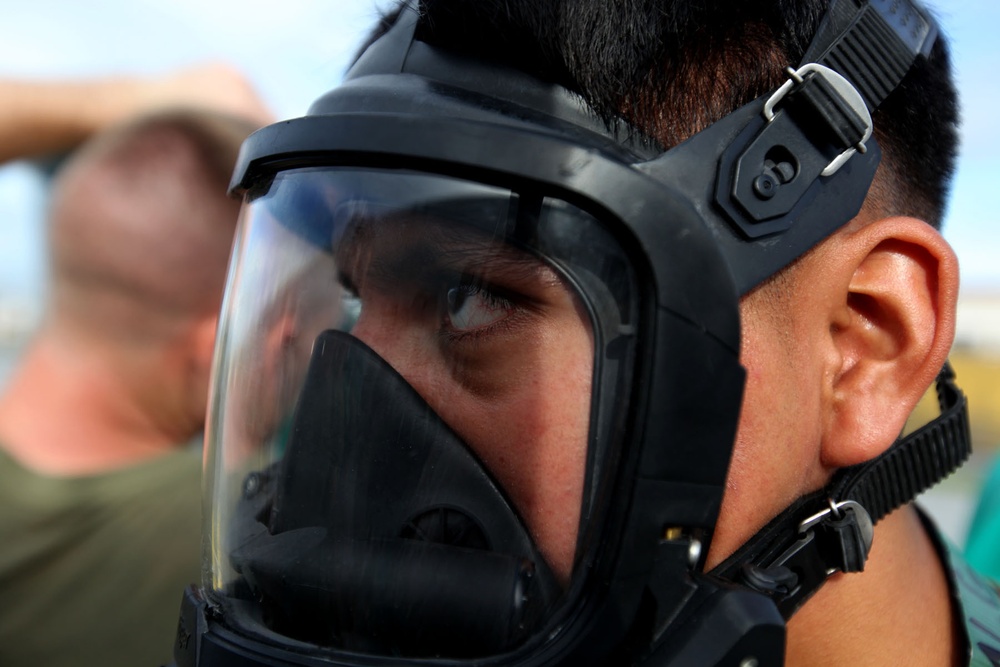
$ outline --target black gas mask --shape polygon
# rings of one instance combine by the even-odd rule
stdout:
[[[906,24],[881,5],[836,0],[806,58],[782,88],[729,115],[668,152],[626,128],[608,128],[576,95],[512,70],[456,58],[413,38],[417,14],[404,10],[395,26],[363,55],[341,86],[317,101],[307,116],[261,129],[246,141],[232,185],[245,199],[219,327],[206,453],[205,579],[185,596],[176,652],[178,665],[700,665],[781,664],[785,621],[832,573],[863,569],[875,521],[962,462],[968,442],[962,397],[946,375],[939,382],[945,416],[885,458],[933,450],[936,463],[883,493],[885,472],[896,460],[846,472],[825,490],[798,502],[716,570],[703,571],[722,497],[741,404],[739,298],[858,214],[880,160],[869,114],[934,42],[934,23],[905,1]]]

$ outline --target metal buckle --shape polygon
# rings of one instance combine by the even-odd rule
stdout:
[[[854,511],[863,534],[868,535],[873,535],[873,525],[866,509],[856,501],[835,501],[830,497],[827,502],[829,507],[803,520],[799,525],[799,533],[804,534],[821,523],[832,514],[835,519],[840,519],[842,514],[841,509],[846,508]]]
[[[813,73],[826,79],[840,96],[866,123],[866,131],[862,139],[853,147],[846,150],[839,155],[821,172],[821,176],[832,176],[852,156],[857,152],[864,153],[867,149],[865,144],[872,135],[873,127],[870,113],[861,95],[847,79],[830,68],[814,63],[809,63],[796,70],[790,67],[785,70],[790,78],[768,99],[763,108],[763,114],[769,123],[773,119],[775,107],[795,85],[801,84],[806,74]]]
[[[851,500],[838,502],[829,497],[828,502],[829,507],[803,520],[799,525],[798,529],[800,535],[809,535],[815,527],[829,520],[832,514],[833,520],[838,521],[842,518],[843,514],[842,510],[848,510],[852,512],[857,530],[854,535],[860,539],[866,555],[870,550],[874,535],[873,528],[873,523],[867,510],[857,502]],[[833,569],[826,572],[828,576],[837,570]]]

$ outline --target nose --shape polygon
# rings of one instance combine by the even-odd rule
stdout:
[[[373,350],[402,376],[426,401],[431,402],[430,389],[433,385],[433,349],[430,341],[425,340],[427,333],[405,318],[400,309],[391,304],[365,302],[358,320],[350,333]]]
[[[376,294],[367,297],[363,300],[358,318],[350,332],[353,336],[362,341],[398,370],[406,355],[403,348],[409,346],[406,341],[412,336],[412,327],[408,326],[403,307],[390,298],[381,297]]]

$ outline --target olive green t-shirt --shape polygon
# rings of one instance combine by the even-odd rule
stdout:
[[[183,589],[200,577],[200,453],[189,447],[134,466],[95,476],[66,478],[46,477],[25,469],[0,449],[0,663],[1,667],[124,666],[155,666],[172,662],[172,647]]]

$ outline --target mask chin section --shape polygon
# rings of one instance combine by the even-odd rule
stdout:
[[[310,643],[385,656],[462,658],[490,655],[514,649],[542,627],[563,592],[537,550],[517,513],[475,455],[397,372],[368,347],[348,334],[328,330],[317,338],[285,456],[267,471],[253,474],[255,480],[240,509],[242,530],[230,559],[251,594],[261,605],[263,622],[273,631]]]

